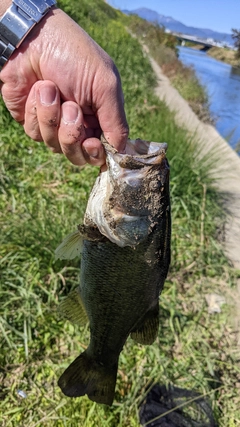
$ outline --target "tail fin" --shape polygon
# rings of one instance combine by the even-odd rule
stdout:
[[[92,401],[109,405],[113,403],[117,375],[118,363],[110,367],[101,365],[91,358],[85,351],[73,361],[69,367],[64,372],[58,380],[58,384],[65,395],[71,397],[78,397],[87,394]]]

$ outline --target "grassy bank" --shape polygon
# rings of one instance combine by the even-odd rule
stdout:
[[[139,346],[129,339],[120,357],[116,396],[113,406],[109,408],[94,404],[85,397],[72,400],[63,396],[57,386],[57,379],[64,369],[88,345],[89,333],[88,329],[74,327],[57,316],[57,307],[59,302],[79,281],[79,262],[55,262],[54,251],[65,235],[74,230],[82,218],[91,187],[98,173],[94,167],[76,168],[60,155],[54,155],[41,144],[36,143],[27,138],[19,125],[12,121],[1,102],[0,107],[0,278],[0,379],[0,424],[4,427],[73,427],[77,426],[96,427],[139,427],[138,406],[151,382],[171,384],[207,395],[220,427],[236,427],[240,418],[240,401],[239,394],[240,372],[234,347],[234,329],[229,323],[230,304],[226,304],[218,314],[209,314],[205,298],[205,293],[220,292],[231,292],[232,273],[216,238],[224,220],[220,204],[221,198],[214,189],[209,174],[214,158],[199,162],[196,157],[196,147],[186,139],[186,131],[175,126],[173,114],[153,94],[155,76],[136,39],[131,38],[121,20],[120,15],[100,0],[81,0],[81,8],[78,1],[59,0],[59,4],[83,26],[114,59],[121,73],[127,112],[132,138],[140,137],[156,141],[166,141],[169,145],[168,156],[171,168],[171,189],[173,226],[171,270],[161,300],[161,314],[159,336],[153,346]],[[23,390],[27,397],[21,397],[18,390]]]
[[[236,56],[236,52],[227,48],[223,48],[213,47],[208,51],[208,55],[218,60],[222,61],[235,67],[240,68],[240,59],[237,59]]]
[[[213,120],[210,115],[208,105],[208,98],[205,88],[199,83],[194,70],[190,67],[184,66],[178,58],[177,41],[175,37],[165,32],[164,28],[146,21],[135,15],[124,17],[124,22],[143,44],[147,46],[150,54],[161,67],[165,75],[170,79],[171,83],[178,91],[181,95],[189,104],[200,120],[206,123],[213,123]]]

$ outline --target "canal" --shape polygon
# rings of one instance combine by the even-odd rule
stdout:
[[[209,105],[211,114],[216,120],[216,128],[221,135],[227,140],[232,148],[235,148],[240,142],[240,73],[229,65],[216,60],[208,55],[204,52],[186,47],[181,46],[179,49],[179,58],[184,65],[191,66],[193,67],[202,85],[206,87],[209,100]]]

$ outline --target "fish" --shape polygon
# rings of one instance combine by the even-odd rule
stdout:
[[[78,397],[86,394],[91,401],[112,406],[114,398],[119,356],[129,335],[138,343],[145,345],[153,344],[158,334],[159,324],[159,298],[168,272],[170,261],[171,220],[169,186],[169,166],[166,156],[167,144],[139,140],[128,140],[125,153],[120,153],[102,137],[102,141],[106,154],[107,169],[99,173],[90,195],[82,224],[62,242],[55,252],[56,259],[71,259],[81,254],[80,285],[60,303],[60,309],[65,318],[76,324],[82,325],[88,322],[90,327],[90,341],[87,349],[78,356],[63,373],[57,382],[65,396]]]

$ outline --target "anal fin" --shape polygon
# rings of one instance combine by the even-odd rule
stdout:
[[[153,308],[149,310],[141,320],[134,328],[131,332],[131,338],[137,342],[141,344],[146,344],[144,345],[152,344],[155,340],[157,338],[159,326],[159,303],[157,303]]]
[[[76,324],[83,326],[87,324],[89,320],[78,289],[77,287],[75,290],[71,291],[65,299],[59,304],[58,309],[59,312],[61,316],[70,321],[71,323]]]

